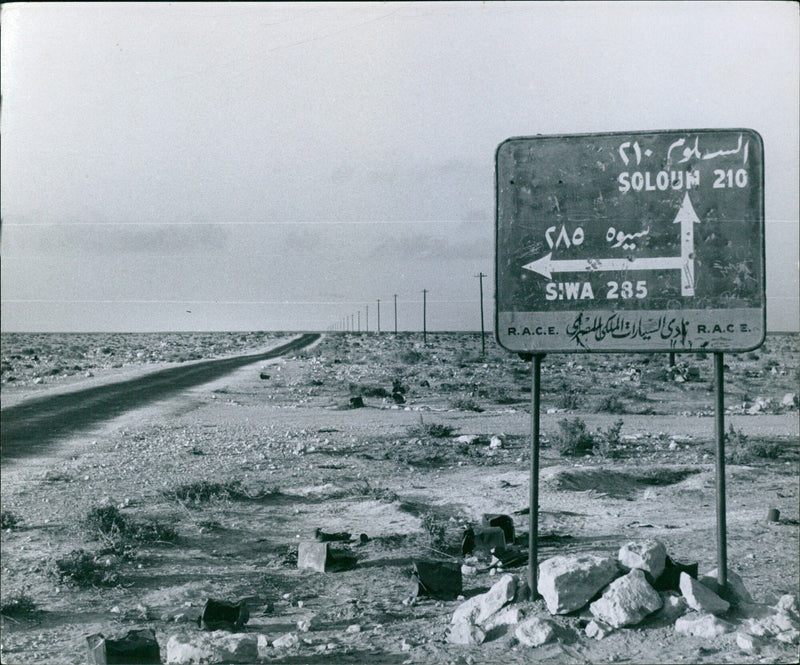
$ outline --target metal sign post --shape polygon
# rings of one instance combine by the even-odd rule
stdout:
[[[530,485],[529,500],[529,533],[528,582],[531,598],[535,597],[538,584],[538,540],[539,488],[540,412],[540,393],[541,361],[545,354],[535,354],[533,358],[532,377],[531,435]]]
[[[723,352],[744,352],[760,347],[766,334],[764,259],[764,172],[763,141],[752,129],[701,129],[509,138],[497,147],[496,164],[495,336],[502,348],[539,357],[546,353],[634,352],[671,354],[697,352],[714,352],[717,389],[717,527],[719,584],[726,586]],[[535,367],[532,422],[531,499],[531,566],[536,565],[538,470],[538,363]],[[536,570],[529,572],[529,580],[536,580]]]
[[[726,533],[726,492],[725,469],[724,397],[724,374],[723,353],[714,353],[715,387],[715,426],[716,446],[715,451],[716,473],[716,509],[717,527],[716,531],[717,543],[717,582],[720,589],[724,590],[727,586],[727,556]]]

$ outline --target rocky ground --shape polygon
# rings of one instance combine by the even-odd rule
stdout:
[[[511,516],[520,547],[527,542],[531,365],[488,342],[485,356],[475,334],[402,335],[333,334],[299,355],[254,365],[65,441],[56,455],[4,465],[2,472],[2,660],[9,663],[77,663],[87,661],[87,634],[116,635],[135,628],[152,628],[165,661],[238,659],[242,662],[393,662],[402,663],[549,662],[797,662],[797,617],[789,596],[798,594],[798,337],[770,334],[764,347],[752,353],[726,355],[727,535],[729,569],[740,577],[751,598],[729,598],[732,606],[702,605],[703,589],[662,591],[658,603],[633,573],[604,581],[580,606],[562,613],[547,594],[533,600],[524,592],[525,565],[498,571],[489,553],[461,553],[464,529],[479,526],[485,512]],[[626,571],[620,549],[656,541],[674,561],[698,563],[700,579],[716,566],[712,357],[680,354],[672,368],[664,355],[550,355],[543,360],[540,563],[565,556],[567,570],[579,570],[587,558],[613,561],[615,577]],[[171,336],[2,336],[3,407],[34,395],[68,390],[182,361],[263,349],[289,336],[250,333]],[[353,534],[346,546],[356,563],[350,570],[322,572],[298,568],[298,544],[314,541],[316,529]],[[461,599],[414,596],[413,565],[424,558],[450,562],[462,573]],[[195,621],[209,598],[247,603],[250,617],[237,634],[201,632]],[[487,613],[499,597],[503,602],[479,622],[462,603],[482,604]],[[636,590],[610,593],[608,583]],[[779,510],[778,521],[766,521],[769,509]],[[643,583],[656,583],[652,570]],[[624,614],[627,625],[612,626]]]

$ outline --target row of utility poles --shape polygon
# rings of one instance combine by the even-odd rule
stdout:
[[[331,331],[352,332],[361,332],[361,309],[354,314],[348,314],[327,328]],[[485,353],[485,335],[483,289],[483,278],[488,276],[481,272],[475,276],[479,278],[480,311],[481,337],[481,343],[482,353]],[[427,289],[422,289],[423,299],[423,343],[427,343]],[[381,300],[377,299],[377,333],[381,333]],[[394,335],[398,333],[397,320],[397,294],[394,294]],[[365,324],[366,332],[369,332],[369,305],[365,305]]]

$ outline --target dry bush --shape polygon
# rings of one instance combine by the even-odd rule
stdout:
[[[455,409],[464,411],[483,412],[484,409],[473,399],[465,397],[457,398],[451,401],[451,407]]]
[[[0,528],[5,529],[13,529],[17,527],[21,521],[19,517],[14,513],[8,510],[2,510],[0,513]]]
[[[33,613],[36,609],[36,605],[32,598],[28,596],[23,592],[18,592],[3,599],[0,605],[0,614],[7,617],[22,617]]]
[[[562,456],[571,456],[582,455],[586,453],[591,452],[595,444],[595,437],[587,429],[585,421],[580,418],[564,419],[558,422],[559,429],[557,433],[551,437],[550,442],[553,448],[559,452]]]
[[[202,480],[183,484],[163,492],[166,497],[184,503],[201,503],[213,500],[228,499],[249,498],[242,488],[240,481],[231,481],[224,483],[220,483]]]
[[[106,565],[94,554],[82,549],[78,549],[69,553],[64,557],[53,562],[52,573],[61,580],[73,583],[81,587],[99,586],[103,587],[114,586],[119,582],[119,576],[113,568]]]

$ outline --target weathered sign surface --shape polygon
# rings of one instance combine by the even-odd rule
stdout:
[[[683,351],[744,351],[759,347],[765,336],[763,145],[759,133],[748,129],[727,130],[686,130],[510,138],[498,146],[496,157],[496,337],[507,350],[528,352]]]

